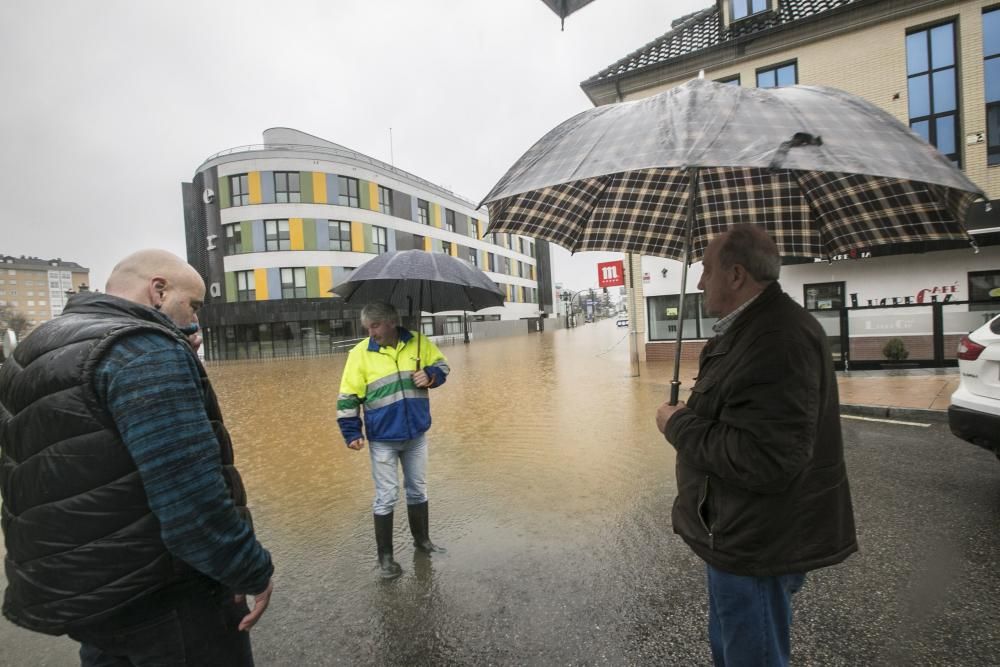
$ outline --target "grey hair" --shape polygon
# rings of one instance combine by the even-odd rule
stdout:
[[[367,326],[373,323],[386,322],[399,326],[400,322],[400,317],[396,308],[391,304],[384,302],[373,302],[364,306],[361,312],[361,321],[363,326]]]
[[[781,266],[781,258],[776,244],[763,227],[755,224],[744,223],[732,226],[726,230],[718,254],[719,265],[723,268],[729,268],[737,264],[743,266],[753,279],[759,282],[769,283],[778,280]]]

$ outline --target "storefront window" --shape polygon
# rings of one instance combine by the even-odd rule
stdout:
[[[829,283],[816,283],[803,285],[805,309],[812,310],[826,310],[844,308],[844,302],[845,282],[831,282]]]
[[[676,339],[679,322],[679,295],[661,295],[652,297],[647,300],[650,340],[672,340]],[[710,337],[714,335],[711,328],[718,318],[708,317],[703,311],[701,293],[685,295],[683,334],[683,339],[697,339]]]
[[[969,288],[969,298],[971,302],[969,306],[969,310],[988,310],[1000,308],[1000,270],[969,272],[968,276]]]

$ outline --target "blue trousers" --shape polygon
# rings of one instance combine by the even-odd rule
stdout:
[[[81,643],[80,656],[82,667],[254,667],[249,634],[238,630],[238,623],[249,612],[246,603],[235,603],[233,594],[216,591],[195,593],[167,606],[137,604],[130,607],[138,621],[117,623],[113,626],[97,624],[69,632],[71,637]]]
[[[786,667],[790,662],[790,631],[792,619],[792,597],[804,584],[805,574],[792,574],[768,577],[741,576],[728,573],[708,565],[707,570],[709,601],[709,634],[714,663],[718,667]]]
[[[402,467],[407,505],[419,504],[427,501],[426,487],[427,447],[426,433],[412,439],[401,441],[369,441],[369,447],[373,479],[375,483],[375,498],[373,504],[373,513],[377,515],[385,515],[393,512],[399,496],[398,469]]]

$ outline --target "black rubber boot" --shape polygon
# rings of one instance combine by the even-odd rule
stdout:
[[[384,579],[393,579],[402,575],[402,568],[393,558],[393,512],[385,515],[374,515],[374,523],[380,576]]]
[[[407,505],[407,509],[410,528],[414,539],[414,546],[421,551],[428,553],[436,552],[445,553],[446,549],[436,545],[429,539],[429,522],[428,501],[422,503],[411,505]]]

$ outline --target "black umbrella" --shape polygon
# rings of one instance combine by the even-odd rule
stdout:
[[[504,295],[497,286],[483,271],[460,259],[441,253],[431,253],[420,250],[406,250],[386,253],[371,259],[351,273],[347,280],[330,290],[343,297],[346,303],[366,303],[381,301],[389,303],[401,310],[406,309],[413,315],[413,306],[417,305],[417,312],[472,311],[503,305]]]
[[[803,86],[756,90],[697,79],[661,94],[631,102],[602,106],[583,112],[554,128],[521,157],[483,200],[489,206],[490,222],[487,233],[503,232],[547,239],[574,251],[591,250],[617,251],[672,258],[684,262],[671,401],[676,403],[687,266],[700,258],[710,238],[741,221],[764,225],[784,257],[827,259],[862,248],[898,246],[921,252],[937,244],[972,243],[963,223],[971,203],[986,195],[945,157],[889,114],[863,99],[833,88]]]

